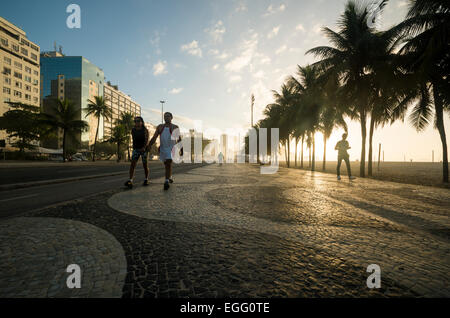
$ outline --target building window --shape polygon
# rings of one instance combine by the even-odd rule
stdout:
[[[28,50],[24,48],[21,48],[21,53],[24,55],[28,56]]]
[[[23,45],[30,46],[29,42],[22,38],[20,43]]]
[[[33,85],[38,85],[39,83],[39,81],[35,79],[34,81],[33,79]]]
[[[33,53],[31,53],[31,58],[36,61],[37,61],[37,55]]]
[[[31,101],[31,95],[27,94],[25,94],[25,99]]]
[[[19,46],[15,44],[12,44],[12,47],[15,52],[19,52]]]
[[[25,74],[25,81],[26,81],[30,83],[31,83],[31,76],[26,76]]]
[[[11,93],[11,92],[10,88],[6,87],[3,87],[3,93],[10,95]]]
[[[4,59],[4,63],[8,65],[11,65],[11,59],[5,56]]]
[[[38,103],[39,99],[36,97],[33,98],[34,103]]]
[[[10,98],[4,98],[4,102],[7,103],[11,101]]]
[[[3,72],[3,74],[7,75],[11,75],[11,69],[6,67],[4,67]]]
[[[11,83],[11,79],[7,77],[4,78],[4,83],[10,85]]]
[[[15,91],[14,89],[14,96],[22,98],[20,97],[22,97],[22,93],[18,91]]]
[[[16,87],[21,89],[22,87],[22,83],[21,82],[17,82],[16,80],[15,85]]]
[[[38,76],[39,76],[39,72],[35,70],[33,71],[33,75]]]
[[[31,86],[29,85],[25,85],[25,88],[26,90],[31,92]]]
[[[14,72],[14,77],[21,79],[22,79],[22,74],[17,72]]]
[[[1,44],[5,46],[8,46],[8,40],[4,38],[1,38],[0,41],[1,39]]]
[[[30,68],[26,66],[25,67],[25,72],[29,73],[30,75],[31,73],[31,68]]]
[[[22,64],[16,61],[15,60],[14,65],[15,67],[21,70],[22,70]]]
[[[33,88],[33,92],[37,94],[38,92],[39,94],[39,90],[37,88]]]

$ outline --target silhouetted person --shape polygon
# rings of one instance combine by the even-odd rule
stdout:
[[[346,164],[347,169],[350,180],[352,180],[356,178],[351,175],[351,170],[349,158],[349,155],[347,151],[349,149],[351,149],[347,140],[348,135],[349,134],[345,133],[342,136],[342,140],[337,143],[334,150],[338,150],[338,154],[337,173],[337,179],[341,181],[340,171],[342,160],[344,160]]]
[[[141,156],[144,169],[145,175],[144,186],[149,186],[149,173],[147,157],[148,157],[148,152],[149,132],[145,125],[143,118],[139,116],[134,119],[135,126],[131,132],[133,143],[132,161],[130,167],[129,180],[124,184],[128,187],[132,189],[135,170],[138,161]]]

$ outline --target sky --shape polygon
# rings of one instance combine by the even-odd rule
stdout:
[[[148,122],[158,124],[161,119],[159,100],[165,100],[165,111],[171,111],[175,116],[174,122],[186,129],[201,127],[205,130],[213,128],[224,132],[240,129],[249,129],[251,120],[250,99],[252,92],[256,98],[254,114],[255,122],[263,117],[262,111],[272,100],[272,89],[278,90],[288,75],[295,75],[297,66],[315,62],[315,57],[304,53],[309,49],[316,46],[329,44],[320,29],[325,26],[337,30],[336,22],[344,9],[346,0],[280,0],[174,0],[162,1],[140,0],[98,0],[94,1],[76,0],[43,0],[37,1],[17,0],[3,3],[0,15],[23,29],[30,40],[40,45],[42,51],[53,50],[54,41],[63,47],[63,52],[69,56],[83,56],[104,70],[106,78],[141,104],[143,117]],[[442,147],[438,132],[431,126],[424,132],[418,133],[406,122],[378,129],[374,136],[374,145],[381,143],[387,161],[431,161],[431,154],[434,149],[436,161],[442,159]],[[402,21],[407,11],[407,0],[390,0],[379,21],[381,30]],[[353,160],[359,158],[361,149],[360,125],[348,120],[349,128],[350,155]],[[73,3],[81,7],[81,29],[71,29],[67,27],[67,6]],[[337,129],[328,143],[327,156],[331,160],[336,156],[334,146],[343,131]],[[317,160],[321,159],[323,155],[321,136],[317,135]],[[450,125],[446,115],[446,128]]]

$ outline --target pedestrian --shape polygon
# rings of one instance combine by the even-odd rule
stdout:
[[[180,135],[176,141],[172,136],[173,132],[180,128],[172,123],[173,115],[169,112],[164,113],[164,119],[165,123],[158,126],[156,130],[154,135],[150,141],[149,148],[155,143],[158,136],[160,137],[159,158],[164,163],[165,169],[165,175],[164,190],[168,190],[170,187],[170,183],[173,183],[174,181],[172,174],[172,152],[173,148],[176,143],[181,141],[181,137]],[[183,154],[183,148],[181,148],[180,153],[181,157]]]
[[[133,144],[133,149],[129,174],[129,180],[124,185],[132,189],[136,165],[141,156],[144,169],[145,175],[145,179],[143,185],[148,187],[149,183],[149,175],[148,162],[147,160],[148,156],[148,152],[149,132],[145,125],[143,118],[139,116],[134,118],[135,127],[133,127],[131,132]]]
[[[222,152],[220,152],[218,156],[219,164],[219,166],[222,166],[223,162],[224,156]]]
[[[351,175],[351,170],[348,151],[348,150],[352,148],[349,146],[349,142],[347,140],[348,135],[349,134],[345,133],[342,136],[342,140],[341,140],[336,144],[335,148],[338,152],[337,174],[337,179],[341,181],[340,171],[342,160],[344,160],[346,164],[348,175],[350,180],[352,180],[356,178]]]

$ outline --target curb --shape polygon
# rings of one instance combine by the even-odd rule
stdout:
[[[75,177],[71,178],[66,178],[40,181],[24,183],[10,184],[4,185],[0,185],[0,191],[5,191],[26,188],[47,185],[77,181],[104,177],[120,175],[124,174],[128,174],[128,171],[121,172],[113,173],[108,173],[90,176]]]

